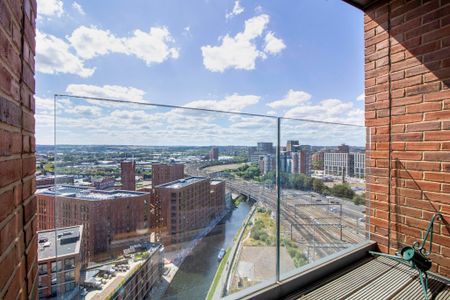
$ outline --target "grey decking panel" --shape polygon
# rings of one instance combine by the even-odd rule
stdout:
[[[408,266],[383,257],[370,260],[347,272],[341,272],[334,274],[315,284],[307,290],[300,291],[298,299],[306,300],[307,299],[358,299],[362,300],[373,299],[423,299],[422,289],[420,283],[417,272]],[[448,282],[432,275],[429,275],[429,293],[430,299],[445,300],[450,300],[450,290]]]
[[[334,280],[316,289],[300,298],[301,299],[341,299],[350,294],[351,292],[361,288],[368,283],[394,267],[397,263],[391,260],[389,261],[383,262],[373,259],[365,264],[343,275],[339,276]]]
[[[447,286],[442,290],[438,294],[435,299],[438,300],[449,300],[450,298],[450,287],[449,285],[445,285]]]
[[[392,299],[400,300],[405,299],[424,299],[423,294],[422,287],[419,278],[411,282],[406,286],[396,295]],[[445,283],[429,275],[428,290],[428,295],[429,299],[433,299],[432,297],[439,294],[440,291],[445,287]]]

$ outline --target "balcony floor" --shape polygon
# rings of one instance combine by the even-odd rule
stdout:
[[[290,299],[378,299],[424,299],[417,271],[401,263],[382,257],[375,258],[368,257],[302,290],[287,298]],[[448,279],[429,274],[428,284],[429,286],[429,299],[450,299],[450,282]]]

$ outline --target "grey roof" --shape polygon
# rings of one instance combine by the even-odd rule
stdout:
[[[202,181],[208,179],[205,177],[188,177],[186,178],[180,179],[178,180],[163,184],[157,186],[157,188],[163,188],[176,189],[191,185],[191,184]]]
[[[80,247],[82,235],[82,225],[60,228],[53,230],[38,231],[38,261],[43,260],[58,256],[58,257],[63,256],[77,254],[80,252]]]
[[[108,191],[100,190],[96,190],[84,187],[78,186],[64,185],[60,185],[56,187],[51,187],[43,189],[38,190],[36,194],[51,195],[56,195],[60,196],[94,201],[97,200],[110,200],[120,198],[138,196],[144,195],[149,193],[124,190],[112,190]]]

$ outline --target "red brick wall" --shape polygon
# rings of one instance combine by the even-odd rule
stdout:
[[[450,221],[450,19],[450,0],[416,1],[385,1],[379,2],[374,6],[367,9],[364,20],[365,40],[365,66],[366,124],[371,130],[371,143],[368,155],[368,195],[370,202],[370,229],[373,239],[379,243],[381,250],[392,253],[403,246],[422,239],[428,223],[435,211],[442,211],[445,221]],[[450,276],[450,227],[440,221],[435,230],[433,249],[433,270],[443,275]]]
[[[36,296],[36,257],[37,253],[36,228],[36,200],[34,196],[35,184],[34,174],[35,170],[34,107],[34,92],[35,88],[34,75],[35,31],[36,0],[1,0],[0,5],[0,299],[15,299],[19,294],[22,299],[29,298],[33,300]]]
[[[152,187],[154,188],[159,185],[180,179],[184,177],[184,164],[152,164]]]

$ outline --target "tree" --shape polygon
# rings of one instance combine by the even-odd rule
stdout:
[[[322,193],[326,187],[321,179],[314,178],[312,182],[313,191],[317,192],[318,193]]]
[[[365,202],[365,194],[359,195],[355,194],[352,200],[353,200],[354,204],[359,205],[364,204]]]
[[[354,193],[354,192],[348,184],[336,184],[331,188],[331,192],[334,196],[347,198],[349,199],[353,199]]]

